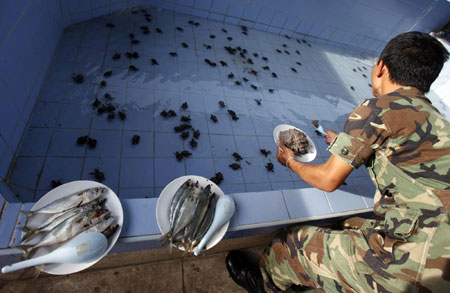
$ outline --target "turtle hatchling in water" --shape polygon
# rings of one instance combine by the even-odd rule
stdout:
[[[138,135],[134,135],[132,138],[132,144],[135,145],[139,144],[140,140],[140,136]]]
[[[270,162],[265,165],[265,166],[267,170],[267,171],[272,172],[274,172],[274,167],[273,163]]]
[[[241,165],[237,163],[232,163],[234,164],[231,164],[228,166],[234,170],[236,170],[241,169]]]
[[[106,178],[103,172],[100,171],[99,168],[95,168],[94,171],[89,173],[89,174],[94,176],[97,181],[101,182],[106,179]]]

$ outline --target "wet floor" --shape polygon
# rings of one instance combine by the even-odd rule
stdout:
[[[337,48],[173,12],[134,9],[94,19],[68,27],[63,34],[37,101],[8,179],[9,185],[24,203],[37,200],[56,184],[77,180],[99,180],[111,188],[122,198],[157,197],[166,184],[177,177],[185,175],[198,175],[210,178],[220,171],[224,178],[220,186],[225,193],[277,190],[309,187],[306,183],[278,163],[275,158],[276,148],[273,138],[273,128],[280,124],[291,124],[305,131],[313,140],[317,149],[317,158],[311,163],[323,163],[329,155],[323,138],[315,134],[311,121],[317,119],[325,127],[340,132],[349,112],[366,98],[371,98],[370,71],[375,57],[345,52]],[[361,169],[352,173],[347,183],[354,184],[370,182],[367,173]],[[183,131],[174,128],[182,124],[190,124]],[[243,159],[237,162],[232,155],[238,152]],[[229,166],[234,163],[240,164],[240,169],[234,170]],[[273,173],[266,168],[269,162],[274,164]],[[271,151],[266,156],[261,149]],[[175,156],[184,151],[185,156]]]

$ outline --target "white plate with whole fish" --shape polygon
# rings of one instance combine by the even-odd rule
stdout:
[[[314,142],[311,139],[306,133],[294,126],[283,124],[274,127],[273,136],[276,144],[279,139],[283,143],[289,148],[294,151],[295,157],[296,160],[302,162],[309,162],[315,159],[317,152]]]
[[[179,248],[180,250],[192,252],[206,233],[213,219],[216,205],[218,198],[224,195],[223,191],[212,181],[200,176],[190,175],[180,177],[172,181],[163,189],[158,199],[156,211],[157,222],[160,230],[163,235],[160,239],[166,244]],[[222,239],[226,232],[229,225],[229,220],[224,225],[219,228],[212,236],[206,245],[206,249],[213,247]]]
[[[33,252],[30,256],[35,257],[43,255],[52,251],[77,235],[86,232],[102,232],[108,239],[108,247],[103,255],[91,262],[75,264],[48,264],[41,270],[50,274],[61,275],[75,273],[90,267],[106,255],[118,240],[123,224],[123,212],[121,204],[116,194],[108,187],[98,182],[82,180],[64,184],[48,192],[33,206],[29,212],[24,211],[27,217],[22,233],[22,241],[20,245],[26,248],[26,253]]]

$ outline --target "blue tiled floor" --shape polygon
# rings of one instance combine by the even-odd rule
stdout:
[[[369,76],[374,59],[341,51],[337,48],[314,44],[310,47],[303,43],[274,34],[248,29],[248,36],[241,35],[241,27],[167,11],[152,12],[152,23],[145,22],[142,16],[125,11],[70,26],[63,34],[35,106],[10,178],[10,186],[26,201],[37,200],[48,188],[51,180],[61,178],[63,182],[95,178],[90,174],[96,167],[106,175],[105,183],[125,198],[157,196],[163,187],[174,178],[188,174],[211,177],[217,172],[222,172],[225,178],[221,186],[225,193],[255,192],[309,187],[304,182],[277,162],[275,157],[276,149],[272,136],[273,128],[280,123],[294,124],[312,136],[318,149],[318,157],[313,163],[323,163],[328,155],[323,138],[315,136],[310,120],[319,119],[323,125],[337,131],[341,129],[348,113],[364,99],[371,96],[371,90],[362,74]],[[174,130],[182,115],[191,117],[192,127],[201,131],[196,149],[189,145],[193,132],[189,129],[189,138],[185,141]],[[96,97],[103,103],[111,103],[115,108],[115,119],[107,119],[107,113],[99,114],[92,104]],[[366,171],[358,170],[348,178],[357,185],[355,191],[368,184]],[[248,50],[247,58],[228,54],[223,46],[241,47]],[[78,137],[86,135],[97,140],[97,146],[93,148],[77,144]],[[242,170],[233,170],[228,166],[235,162],[232,153],[237,151],[244,159],[241,163]],[[192,156],[179,162],[175,159],[174,152],[189,150]],[[84,74],[84,82],[76,85],[71,78],[74,73]],[[177,117],[163,118],[159,113],[164,110],[174,110]],[[266,171],[265,165],[270,161],[275,165],[274,173]],[[240,120],[233,121],[226,110],[234,110]],[[281,44],[286,44],[290,54],[276,52],[277,47],[284,50]],[[148,26],[151,33],[145,36],[139,28],[143,25]],[[127,58],[125,52],[138,52],[139,58]],[[141,43],[132,45],[129,36],[131,32]],[[132,144],[131,140],[134,135],[140,135],[140,144]],[[259,151],[263,148],[272,152],[266,159]],[[214,67],[205,64],[205,57],[218,64]],[[118,119],[118,110],[126,113],[126,120]],[[190,19],[200,22],[200,27],[188,25]],[[129,71],[130,64],[139,67],[137,72]],[[113,30],[106,27],[107,22],[115,23]],[[210,119],[212,113],[218,118],[217,124]],[[353,68],[364,67],[369,69],[354,72]],[[106,101],[105,93],[112,95],[112,101]],[[218,101],[225,101],[226,108],[219,107]],[[183,26],[184,32],[176,31],[175,26]],[[102,76],[106,71],[113,71],[110,77]],[[156,58],[159,65],[152,65],[151,58]],[[163,34],[156,33],[155,27],[162,28]],[[118,60],[111,58],[117,53],[122,54]],[[105,87],[99,85],[103,79],[108,83]],[[187,110],[180,107],[185,101],[188,105]],[[216,39],[210,40],[209,34],[216,34]],[[252,69],[256,70],[257,76],[248,73]],[[188,43],[189,48],[183,48],[182,42]],[[176,52],[178,56],[170,56],[168,52]],[[270,66],[270,71],[264,70],[262,66]],[[269,58],[268,62],[261,60],[262,56]],[[292,72],[291,67],[297,68],[297,73]],[[226,66],[221,66],[220,61],[226,62]],[[294,54],[298,49],[302,55]],[[229,35],[234,41],[226,40]],[[260,106],[255,99],[261,100]],[[254,64],[249,64],[248,57]]]

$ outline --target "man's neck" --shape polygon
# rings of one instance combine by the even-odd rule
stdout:
[[[380,96],[382,96],[388,94],[397,90],[405,86],[397,84],[395,84],[390,82],[388,83],[384,83],[382,86]]]

